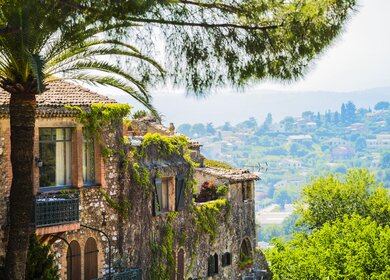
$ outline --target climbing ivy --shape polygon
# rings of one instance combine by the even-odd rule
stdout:
[[[126,219],[128,215],[129,210],[131,206],[129,201],[126,199],[122,200],[124,201],[118,202],[114,201],[104,190],[103,188],[99,188],[99,191],[104,198],[111,207],[116,210],[122,215],[123,219]]]
[[[150,185],[149,171],[144,167],[139,165],[138,163],[133,163],[132,168],[132,177],[133,183],[137,185],[138,186],[143,187],[147,189]]]
[[[221,211],[224,207],[230,213],[230,206],[227,199],[218,199],[213,201],[194,207],[195,220],[198,230],[203,232],[209,235],[211,244],[215,240],[217,236],[218,222],[218,218]]]
[[[66,106],[66,108],[78,111],[77,120],[85,126],[84,132],[91,140],[96,134],[100,142],[101,140],[100,134],[104,125],[106,125],[118,120],[122,120],[129,114],[132,107],[126,104],[101,104],[97,103],[91,105],[89,110],[85,110],[78,106]]]
[[[153,146],[157,148],[157,153],[156,157],[160,159],[166,159],[173,156],[182,156],[187,150],[187,138],[184,136],[173,136],[171,137],[162,135],[157,133],[152,134],[150,133],[145,134],[141,145],[137,154],[138,159],[145,157],[148,149]]]
[[[172,226],[173,221],[177,216],[177,212],[171,212],[166,214],[167,219],[165,224],[162,230],[163,236],[160,241],[152,240],[151,245],[152,255],[151,280],[169,280],[172,274],[175,273],[175,258],[173,248],[175,233]]]

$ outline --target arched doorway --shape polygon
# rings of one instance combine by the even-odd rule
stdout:
[[[240,267],[247,267],[252,265],[253,263],[253,255],[252,246],[250,241],[249,238],[244,238],[242,242],[240,247],[239,264]]]
[[[96,242],[94,238],[90,237],[87,241],[85,245],[84,252],[84,280],[88,280],[97,278],[98,276],[98,251]]]
[[[177,257],[177,278],[175,279],[180,280],[184,280],[184,250],[182,248],[178,250]]]
[[[73,240],[70,244],[70,250],[68,247],[67,254],[67,279],[70,280],[70,279],[75,280],[81,280],[81,251],[79,243],[77,241]]]

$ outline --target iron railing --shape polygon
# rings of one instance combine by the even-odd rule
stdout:
[[[38,195],[35,197],[34,208],[34,223],[36,228],[57,225],[75,223],[79,222],[79,193],[72,193],[70,194],[54,194]]]
[[[111,277],[111,280],[142,280],[142,269],[136,268],[132,268],[128,269],[124,270],[126,271],[115,273],[113,273]],[[109,278],[108,276],[104,276],[104,277],[96,279],[94,280],[108,280]]]

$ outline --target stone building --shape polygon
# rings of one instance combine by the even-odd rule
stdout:
[[[175,134],[173,126],[169,129],[164,127],[155,119],[149,117],[122,122],[128,108],[110,99],[73,84],[62,82],[53,82],[48,85],[47,91],[37,97],[38,103],[35,140],[34,207],[34,229],[40,241],[50,245],[59,267],[61,279],[93,279],[110,275],[124,279],[239,279],[250,272],[254,259],[254,250],[256,243],[254,208],[254,181],[259,177],[244,170],[215,168],[203,165],[203,158],[200,154],[200,144]],[[7,218],[9,190],[12,176],[10,161],[10,132],[8,110],[9,96],[5,92],[0,92],[0,206],[0,256],[4,256],[7,242]]]

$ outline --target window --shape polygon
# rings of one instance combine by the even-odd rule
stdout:
[[[223,254],[222,257],[222,267],[228,266],[231,265],[231,253],[227,252]]]
[[[216,252],[215,254],[209,257],[208,260],[208,269],[207,276],[212,276],[216,274],[218,274],[218,255]]]
[[[242,193],[243,201],[247,200],[251,200],[252,198],[252,181],[245,181],[247,182],[242,182]]]
[[[176,179],[175,194],[176,194],[175,209],[177,211],[181,210],[184,208],[185,204],[185,179],[180,176],[179,175]]]
[[[88,186],[89,185],[93,185],[95,182],[95,159],[94,142],[93,140],[85,139],[87,138],[83,137],[83,145],[82,149],[83,155],[83,168],[82,166],[83,174],[83,184]]]
[[[155,177],[155,187],[153,205],[153,214],[156,215],[160,214],[161,212],[174,211],[178,211],[184,208],[185,204],[184,198],[185,194],[185,180],[181,177]]]
[[[40,187],[63,186],[71,186],[71,148],[72,144],[71,137],[71,128],[39,128],[39,149],[40,153],[39,157],[42,162],[42,166],[40,169]]]

